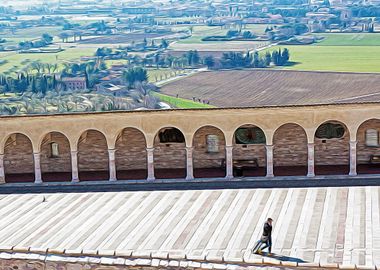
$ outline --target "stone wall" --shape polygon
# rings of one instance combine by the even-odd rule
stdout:
[[[131,128],[126,128],[122,133],[118,139],[116,143],[116,166],[117,170],[144,170],[147,168],[147,164],[146,143],[144,135],[139,131],[135,129]]]
[[[90,130],[81,136],[78,147],[78,165],[79,171],[108,171],[109,166],[108,155],[108,149],[106,140],[103,134],[97,131]]]
[[[303,128],[298,125],[294,124],[286,124],[278,129],[275,133],[273,138],[274,152],[274,166],[307,166],[308,155],[307,142],[307,137],[305,132]]]
[[[266,167],[266,150],[265,145],[261,144],[254,145],[254,144],[249,145],[235,144],[234,145],[233,154],[233,158],[236,159],[244,159],[257,158],[258,160],[259,167]]]
[[[293,124],[286,124],[277,130],[273,137],[274,151],[274,166],[307,166],[307,141],[305,132],[300,126]],[[194,152],[193,151],[194,168],[219,168],[225,156],[225,139],[222,131],[214,127],[206,126],[196,132],[193,142]],[[147,166],[146,141],[143,134],[135,129],[129,128],[124,130],[116,143],[116,166],[118,171],[129,170],[146,170]],[[104,135],[97,131],[91,130],[86,133],[86,137],[81,138],[78,147],[78,166],[80,171],[109,171],[107,144]],[[41,166],[42,172],[71,172],[71,160],[69,143],[65,136],[60,133],[52,133],[43,140],[41,148]],[[31,142],[24,134],[13,135],[7,140],[4,155],[5,174],[34,173],[33,152]],[[349,165],[349,134],[347,130],[342,139],[321,139],[315,138],[315,165]],[[157,136],[155,143],[154,160],[156,169],[186,169],[186,150],[185,143],[160,143]],[[380,154],[380,147],[370,147],[365,145],[365,130],[370,129],[376,129],[380,134],[380,120],[370,120],[361,125],[357,134],[357,154],[358,164],[368,164],[371,154]],[[266,152],[265,145],[234,145],[233,155],[235,159],[252,158],[258,158],[259,166],[266,167]],[[207,153],[206,135],[217,135],[219,139],[219,153]],[[60,154],[58,158],[51,158],[50,147],[51,142],[58,142]]]
[[[225,159],[225,140],[223,132],[218,129],[214,127],[207,126],[201,128],[195,133],[193,141],[193,156],[194,168],[220,168],[222,159]],[[206,141],[207,135],[217,135],[219,139],[219,143],[218,145],[219,151],[216,153],[209,153],[207,150],[207,145]]]
[[[370,159],[371,154],[372,155],[379,155],[380,153],[380,147],[367,146],[366,143],[366,138],[365,134],[366,130],[370,129],[374,129],[377,130],[378,134],[380,134],[380,120],[370,120],[362,124],[358,130],[357,137],[357,163],[360,164],[368,164]]]
[[[44,139],[42,143],[41,150],[41,169],[43,173],[52,172],[71,172],[71,158],[70,145],[68,139],[61,133],[54,132],[47,135]],[[51,143],[58,143],[59,157],[52,157],[51,152]]]
[[[316,138],[314,139],[315,151],[315,165],[349,165],[349,134],[347,129],[343,137],[339,139],[320,139]]]
[[[5,174],[29,173],[34,173],[34,162],[33,151],[31,142],[28,137],[22,134],[15,134],[10,136],[7,141],[5,147],[4,158]]]
[[[156,136],[154,144],[154,163],[155,169],[171,169],[186,168],[186,143],[160,143],[158,135]]]

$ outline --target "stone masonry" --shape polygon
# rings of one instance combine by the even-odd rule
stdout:
[[[69,142],[65,136],[61,133],[53,132],[46,136],[42,143],[41,150],[41,169],[43,173],[52,172],[71,172],[71,161],[70,146]],[[58,157],[52,157],[51,148],[51,143],[58,143],[59,155]]]
[[[366,146],[365,133],[367,129],[374,129],[380,132],[380,120],[369,120],[360,125],[357,131],[357,138],[347,130],[341,139],[322,139],[314,138],[315,157],[314,162],[315,166],[322,165],[350,165],[350,135],[352,140],[351,145],[357,143],[357,165],[369,164],[370,155],[380,155],[380,146]],[[274,166],[306,166],[308,162],[308,146],[304,129],[294,124],[285,124],[276,130],[273,137]],[[194,134],[192,153],[194,169],[209,168],[220,168],[222,160],[226,158],[226,139],[224,133],[216,127],[206,126],[197,130]],[[117,171],[140,170],[147,170],[147,143],[142,132],[132,128],[126,128],[117,138],[115,149],[116,161],[116,167]],[[83,133],[78,143],[78,167],[81,172],[92,171],[108,171],[110,166],[109,161],[109,151],[105,135],[99,131],[90,130]],[[35,152],[40,147],[41,169],[42,173],[57,172],[71,172],[71,159],[69,141],[62,133],[52,132],[45,136],[39,147],[34,145]],[[31,174],[35,171],[32,144],[28,137],[19,133],[10,135],[4,145],[4,169],[6,174]],[[154,168],[159,169],[181,169],[186,172],[186,143],[160,143],[156,135],[154,145],[149,146],[154,150]],[[257,158],[260,167],[266,167],[266,148],[264,144],[256,145],[236,145],[233,139],[228,142],[233,145],[233,159]],[[219,153],[207,153],[206,135],[217,135],[219,139]],[[59,157],[51,157],[51,146],[53,142],[58,143]]]
[[[308,157],[307,144],[307,139],[305,131],[299,125],[293,124],[286,124],[277,130],[274,136],[274,166],[306,166]]]
[[[10,136],[7,141],[5,145],[5,149],[4,164],[6,174],[27,173],[34,173],[34,168],[33,151],[31,142],[28,137],[22,134],[15,134]]]

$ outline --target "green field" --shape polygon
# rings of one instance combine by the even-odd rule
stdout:
[[[47,33],[53,36],[58,35],[61,31],[62,33],[62,27],[60,26],[47,26],[43,27],[33,27],[24,29],[20,29],[18,30],[14,33],[9,32],[7,33],[2,33],[1,36],[3,38],[18,38],[22,39],[27,40],[33,39],[41,37],[44,33]]]
[[[177,43],[187,44],[196,43],[203,43],[202,38],[207,37],[205,36],[220,35],[224,35],[230,30],[234,30],[238,29],[235,27],[227,28],[223,28],[219,26],[194,26],[192,36],[186,39],[181,40]],[[244,31],[250,31],[256,34],[264,34],[267,25],[263,24],[249,24],[251,25],[247,25],[241,30]],[[178,26],[180,27],[176,27],[173,29],[182,30],[186,30],[190,28],[187,26]]]
[[[325,36],[324,40],[316,44],[310,45],[281,46],[289,49],[290,53],[290,57],[291,65],[280,68],[295,70],[320,71],[358,72],[380,72],[380,34],[376,33],[372,34],[368,33],[353,34],[339,33],[328,33],[326,34],[318,34],[318,36]],[[269,50],[277,49],[275,47]]]
[[[347,33],[326,33],[324,34],[319,34],[316,36],[320,36],[325,37],[325,39],[314,45],[319,46],[380,46],[380,33],[359,33],[355,34]]]
[[[290,52],[291,65],[281,68],[294,70],[323,71],[367,72],[380,72],[380,46],[303,46],[285,46]]]
[[[62,65],[64,62],[74,60],[79,60],[81,56],[91,56],[95,53],[95,49],[73,48],[68,48],[62,52],[56,53],[37,53],[21,54],[13,52],[1,53],[0,55],[0,59],[9,61],[5,64],[0,66],[0,73],[9,72],[16,72],[23,69],[26,66],[22,63],[26,60],[29,62],[36,61],[40,61],[44,63],[49,63],[53,64],[56,63]]]
[[[158,93],[155,93],[156,96],[159,97],[162,102],[165,102],[177,108],[185,108],[189,109],[194,108],[213,108],[214,106],[209,105],[197,102],[194,102],[190,100],[179,98],[174,97]]]

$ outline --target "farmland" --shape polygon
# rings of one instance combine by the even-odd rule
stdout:
[[[224,28],[217,26],[194,26],[193,29],[192,36],[188,38],[179,40],[178,42],[173,43],[169,49],[183,51],[189,50],[210,51],[218,51],[222,50],[227,51],[243,51],[252,49],[258,46],[262,46],[268,43],[264,41],[217,41],[219,42],[211,41],[202,41],[202,38],[212,35],[225,35],[228,30],[233,30],[237,29],[233,27],[229,28]],[[256,34],[263,34],[267,26],[263,24],[256,25],[248,25],[241,31],[251,31]],[[178,30],[190,29],[188,27],[181,26],[176,28]]]
[[[291,58],[291,63],[284,69],[315,71],[319,70],[324,71],[369,72],[380,72],[380,34],[368,34],[363,33],[357,34],[335,33],[329,34],[318,34],[318,36],[323,36],[326,38],[318,43],[311,45],[307,45],[285,46],[290,50]],[[278,48],[274,47],[272,50]]]
[[[0,56],[0,60],[6,60],[7,62],[0,66],[0,73],[16,72],[24,68],[26,62],[39,61],[44,63],[48,63],[55,64],[53,63],[62,64],[67,61],[76,60],[83,56],[89,56],[94,55],[95,49],[73,48],[68,48],[62,52],[56,53],[31,53],[21,54],[13,52],[1,53]]]
[[[179,97],[191,100],[192,98],[210,101],[210,105],[220,107],[244,107],[319,104],[366,101],[371,101],[378,98],[378,92],[377,87],[380,83],[380,75],[330,72],[308,72],[261,69],[246,70],[212,71],[203,72],[166,84],[161,87],[161,93],[172,96],[178,95]]]

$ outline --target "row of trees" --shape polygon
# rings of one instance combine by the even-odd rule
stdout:
[[[286,47],[284,50],[279,49],[279,50],[271,52],[267,51],[264,55],[261,55],[257,52],[252,53],[254,54],[248,53],[244,54],[240,52],[232,52],[224,53],[221,59],[217,62],[212,56],[208,56],[204,58],[204,64],[208,66],[210,69],[215,67],[219,63],[220,68],[264,68],[269,66],[272,64],[276,66],[281,66],[286,65],[290,57],[289,51]]]
[[[53,40],[53,37],[50,35],[46,33],[45,32],[39,40],[31,41],[23,41],[19,42],[18,47],[19,45],[19,49],[24,50],[30,49],[33,48],[39,48],[44,47],[51,44]]]
[[[61,90],[65,89],[65,85],[61,81],[57,80],[55,76],[43,75],[27,75],[23,73],[20,73],[17,78],[3,76],[0,76],[0,92],[5,93],[19,93],[24,94],[22,93],[28,92],[45,95],[49,91],[57,90]]]

